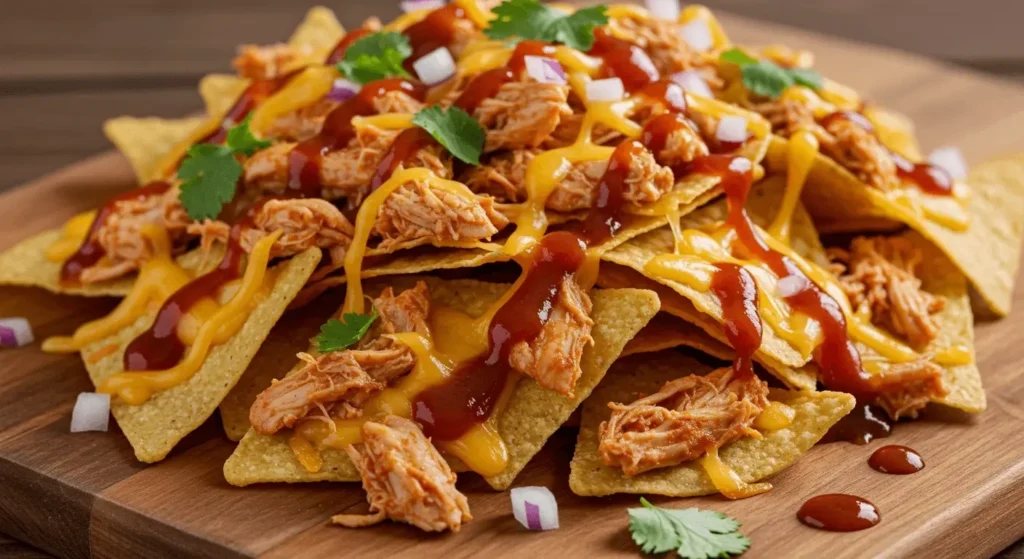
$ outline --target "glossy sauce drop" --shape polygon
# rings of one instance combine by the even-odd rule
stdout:
[[[821,443],[842,442],[848,442],[859,445],[866,445],[875,439],[888,437],[892,433],[893,423],[882,409],[869,403],[858,402],[853,410],[830,428],[823,438]]]
[[[914,450],[904,446],[896,445],[889,445],[877,449],[871,456],[868,462],[871,467],[879,472],[898,475],[904,475],[916,473],[924,469],[925,465],[922,457]]]
[[[873,504],[862,498],[851,495],[841,494],[826,494],[810,498],[802,505],[797,514],[798,519],[803,523],[811,527],[829,531],[848,532],[863,530],[877,525],[881,520],[879,511]]]

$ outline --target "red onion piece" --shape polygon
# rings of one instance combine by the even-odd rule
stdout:
[[[719,141],[733,143],[743,143],[748,137],[747,127],[748,123],[746,118],[740,116],[730,115],[726,115],[721,118],[718,124],[716,132],[716,137]]]
[[[513,514],[517,521],[529,530],[537,531],[542,530],[551,530],[559,528],[558,509],[557,502],[553,494],[547,487],[535,486],[512,488],[511,493]]]
[[[434,10],[441,8],[445,5],[444,0],[406,0],[399,3],[403,13],[409,13],[415,11],[427,9]]]
[[[715,45],[709,28],[706,22],[700,19],[696,19],[682,26],[680,33],[686,42],[695,50],[699,52],[704,52],[709,50]]]
[[[109,422],[110,394],[86,393],[80,393],[73,410],[70,428],[71,433],[91,431],[107,432]]]
[[[953,146],[946,146],[937,149],[931,152],[928,157],[928,162],[944,170],[955,180],[962,180],[966,178],[968,174],[968,166],[961,151],[957,148]]]
[[[359,93],[361,89],[361,85],[343,78],[337,78],[334,82],[332,88],[326,96],[327,99],[340,102],[345,101]]]
[[[678,0],[646,0],[647,9],[657,18],[670,21],[678,21],[680,14],[680,6]]]
[[[695,95],[711,98],[714,94],[698,70],[686,70],[672,75],[671,79],[686,91]]]
[[[442,83],[454,75],[456,71],[456,64],[450,52],[444,47],[439,47],[416,61],[413,65],[415,71],[420,80],[429,86],[433,86]]]
[[[586,90],[587,100],[591,102],[605,102],[621,100],[625,94],[624,84],[620,78],[608,78],[589,82],[586,86]]]
[[[527,72],[532,78],[541,83],[563,84],[567,83],[566,74],[560,63],[556,60],[548,57],[532,56],[525,56],[524,60]]]
[[[5,347],[21,347],[30,344],[34,341],[34,335],[30,325],[27,319],[20,317],[0,319],[0,346]]]

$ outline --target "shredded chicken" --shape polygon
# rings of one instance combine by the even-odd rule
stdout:
[[[621,467],[625,475],[634,476],[644,472],[697,459],[710,449],[718,448],[743,436],[760,436],[751,426],[754,420],[767,405],[768,388],[766,383],[753,376],[737,376],[732,367],[725,367],[703,376],[691,375],[668,382],[655,394],[641,398],[630,404],[609,403],[612,412],[608,421],[602,422],[599,428],[599,454],[607,466]]]
[[[710,152],[708,146],[702,138],[700,133],[691,126],[677,128],[669,133],[664,147],[656,157],[658,162],[669,167],[692,162],[700,157],[707,156]],[[713,132],[710,137],[714,138]]]
[[[387,518],[411,524],[425,531],[458,531],[462,524],[472,519],[467,498],[455,488],[456,476],[446,462],[414,422],[392,415],[379,422],[366,422],[362,428],[362,444],[347,446],[346,452],[360,472],[370,505],[371,515],[337,515],[332,518],[333,523],[348,527],[363,527],[375,524]]]
[[[142,233],[143,226],[150,224],[164,227],[173,243],[185,235],[189,219],[179,200],[179,188],[175,185],[162,194],[136,199],[118,201],[94,236],[105,252],[105,257],[93,266],[81,271],[80,280],[84,285],[116,278],[133,271],[152,256],[152,248]]]
[[[244,45],[240,47],[238,54],[232,63],[240,77],[257,80],[272,79],[283,74],[284,70],[293,65],[303,54],[284,42],[265,46],[255,45]]]
[[[890,191],[899,187],[896,166],[891,155],[876,135],[859,124],[847,118],[836,118],[827,123],[826,127],[816,127],[821,152],[843,166],[868,185],[883,191]]]
[[[258,396],[250,410],[250,422],[256,431],[265,435],[272,435],[285,428],[290,428],[316,410],[322,410],[331,417],[348,418],[360,416],[362,406],[371,396],[411,371],[415,364],[415,356],[406,346],[395,343],[384,335],[405,332],[429,333],[426,320],[429,313],[429,293],[425,282],[418,282],[416,286],[396,296],[391,288],[387,288],[374,301],[374,307],[381,317],[370,333],[353,349],[325,353],[315,357],[307,354],[299,354],[300,359],[306,363],[302,369],[274,383]]]
[[[504,84],[495,96],[485,100],[474,110],[474,116],[487,131],[484,153],[504,149],[517,149],[538,147],[548,139],[558,126],[561,119],[573,115],[567,101],[569,86],[560,84],[541,83],[528,79]]]
[[[747,104],[749,108],[760,114],[771,123],[774,132],[787,138],[801,129],[815,129],[817,126],[815,122],[813,112],[808,105],[797,100],[796,99],[768,99]],[[817,135],[821,136],[823,132],[819,131]]]
[[[339,103],[325,98],[306,106],[278,117],[268,128],[264,133],[265,137],[277,139],[281,141],[303,141],[314,136],[319,133],[328,114],[337,107]]]
[[[893,365],[878,377],[879,387],[881,394],[875,402],[884,409],[894,421],[904,417],[916,418],[919,412],[931,401],[946,395],[947,391],[942,381],[942,368],[925,358],[913,362]]]
[[[722,81],[717,74],[717,66],[712,59],[708,59],[692,49],[682,34],[682,27],[678,22],[655,18],[635,18],[627,16],[612,19],[608,26],[624,35],[630,37],[632,42],[644,50],[649,56],[661,75],[666,76],[685,70],[697,70],[714,91],[722,88]]]
[[[429,186],[423,183],[417,182],[402,186],[387,197],[381,207],[376,220],[375,229],[383,239],[379,246],[384,249],[407,242],[426,239],[436,242],[450,242],[488,239],[509,224],[508,219],[494,208],[494,200],[486,197],[468,197],[443,189]]]
[[[922,258],[919,248],[905,237],[858,237],[852,241],[849,251],[833,248],[828,251],[834,273],[838,276],[840,284],[855,309],[870,311],[873,322],[906,339],[916,347],[923,347],[935,339],[939,332],[939,325],[934,315],[945,308],[946,298],[924,291],[915,272]]]
[[[271,249],[270,258],[291,256],[313,247],[345,250],[351,242],[354,230],[347,218],[331,203],[322,199],[285,199],[267,201],[253,218],[252,226],[242,231],[239,241],[245,251],[250,252],[256,244],[268,234],[280,230],[284,232]],[[201,222],[189,224],[188,233],[202,236],[204,246],[210,246],[214,240],[227,241],[232,226],[220,221],[206,220]]]
[[[516,370],[536,380],[541,386],[571,397],[576,383],[582,372],[580,363],[585,346],[594,342],[590,334],[593,324],[590,314],[592,303],[589,297],[573,277],[566,277],[562,282],[557,300],[538,336],[530,342],[521,342],[512,347],[509,356],[509,363]]]

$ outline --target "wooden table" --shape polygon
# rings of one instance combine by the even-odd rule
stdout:
[[[284,37],[303,12],[302,2],[276,3],[265,0],[226,0],[202,5],[202,10],[155,0],[107,0],[87,4],[23,2],[7,8],[0,24],[0,52],[19,54],[0,57],[0,112],[8,125],[0,139],[0,188],[20,183],[104,149],[98,125],[103,118],[123,113],[176,116],[199,108],[193,85],[202,73],[223,70],[237,42],[268,42]],[[952,142],[962,147],[971,162],[1013,149],[1024,150],[1024,98],[1020,89],[904,55],[729,17],[724,19],[731,36],[753,43],[784,42],[814,49],[827,73],[916,118],[925,148]],[[1022,55],[1014,22],[1021,21],[1021,3],[996,9],[996,0],[955,3],[884,2],[885,19],[871,16],[883,10],[883,2],[856,1],[831,3],[725,0],[719,3],[733,10],[920,51],[980,68],[1020,75]],[[84,512],[122,527],[141,526],[167,515],[148,482],[178,477],[183,483],[212,481],[229,447],[220,439],[213,424],[188,440],[192,449],[149,471],[132,461],[123,441],[113,436],[90,436],[90,448],[68,448],[64,458],[48,465],[49,475],[75,480],[58,491],[33,494],[54,504],[50,521],[68,525],[63,538],[36,542],[61,555],[81,555],[89,543],[98,555],[127,539],[154,534],[123,532],[98,536],[74,524]],[[8,370],[31,364],[31,370],[19,370],[15,396],[23,414],[31,407],[54,401],[44,412],[0,417],[0,446],[16,445],[26,465],[65,429],[72,401],[46,399],[48,389],[70,394],[89,388],[80,366],[70,361],[7,362]],[[305,540],[321,552],[337,551],[341,535],[321,525],[322,518],[359,500],[338,502],[336,488],[313,487],[286,492],[281,488],[256,489],[252,499],[262,503],[272,493],[288,494],[309,519],[304,526],[284,529],[267,519],[260,532],[230,536],[254,544],[245,548],[289,554],[292,536],[308,529]],[[78,207],[87,207],[113,186],[82,183],[95,191],[65,186],[41,197],[35,187],[0,198],[0,249],[32,230],[52,225]],[[1004,349],[1024,343],[1024,333],[1014,326],[1024,315],[1024,293],[1018,289],[1016,316],[1005,322],[979,325],[979,351],[987,356],[986,376],[1004,380],[991,395],[992,413],[1024,417],[1022,383],[1005,381],[1020,367]],[[4,309],[45,318],[37,332],[49,335],[109,308],[109,303],[34,296]],[[1019,507],[992,520],[1003,528],[999,535],[979,535],[961,526],[962,534],[935,552],[969,549],[973,555],[993,554],[1023,531]],[[839,451],[832,447],[813,454],[779,479],[778,499],[793,498],[793,488]],[[587,506],[572,513],[581,535],[586,533],[585,518],[610,515],[606,508],[621,509],[627,501],[617,500],[607,505]],[[949,37],[960,21],[986,22],[973,41],[936,41],[935,36]],[[218,546],[205,540],[162,541],[160,548],[216,553]],[[351,25],[371,13],[371,2],[346,0],[342,20]],[[908,521],[914,531],[895,549],[922,552],[929,547],[918,539],[928,528]],[[209,529],[210,517],[195,511],[193,515],[176,515],[184,529]],[[33,550],[0,538],[0,555],[42,556]],[[772,525],[747,525],[759,549],[772,539]],[[1023,490],[1014,480],[995,479],[1006,498],[1020,500]],[[496,532],[479,532],[501,539],[516,528],[505,519],[487,521]],[[527,481],[565,485],[541,467]],[[562,461],[572,436],[558,436],[551,446]],[[617,532],[609,548],[630,553],[628,538]],[[924,13],[937,18],[924,32],[910,24]],[[126,171],[116,160],[104,158],[94,165]],[[111,506],[112,499],[133,501],[138,511]],[[995,502],[971,501],[956,505],[982,510]],[[909,441],[928,425],[917,424],[904,429]],[[944,533],[950,529],[948,518],[929,528]],[[744,518],[743,505],[731,504],[727,508]],[[35,209],[51,202],[56,211],[39,213]],[[370,539],[359,537],[365,551],[375,549]],[[495,500],[481,508],[486,513],[501,505]],[[195,508],[223,506],[212,502],[195,503]],[[449,552],[467,552],[470,547],[446,547]],[[240,498],[232,504],[243,507],[254,501]],[[97,453],[109,462],[89,464]],[[845,549],[869,550],[861,543]],[[173,501],[174,487],[162,499]],[[282,512],[254,510],[253,515]],[[396,527],[391,534],[408,534]]]

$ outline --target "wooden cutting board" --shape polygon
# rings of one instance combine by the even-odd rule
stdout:
[[[327,525],[330,514],[366,510],[364,493],[356,484],[322,484],[234,489],[224,482],[220,468],[234,447],[223,435],[216,417],[192,435],[165,462],[149,467],[136,462],[128,445],[114,427],[111,433],[69,434],[70,411],[79,392],[93,390],[78,357],[46,355],[35,347],[0,352],[0,530],[56,555],[68,557],[181,556],[541,556],[601,556],[638,554],[627,530],[626,507],[637,505],[636,497],[585,499],[573,496],[566,482],[576,433],[568,428],[556,435],[517,480],[517,485],[548,485],[558,496],[562,529],[545,533],[526,533],[512,518],[508,494],[491,492],[479,478],[464,474],[458,485],[469,497],[475,519],[458,534],[431,536],[405,525],[389,524],[356,532]],[[899,477],[875,473],[866,463],[870,448],[837,443],[818,447],[794,466],[773,479],[773,492],[737,503],[714,497],[686,500],[652,499],[659,504],[713,508],[738,518],[754,545],[745,557],[894,556],[987,557],[1024,536],[1024,314],[1024,289],[1017,290],[1014,314],[1002,321],[977,325],[977,352],[988,392],[989,410],[977,417],[933,413],[918,422],[902,424],[888,442],[909,445],[923,454],[928,467],[918,475]],[[895,52],[731,17],[722,17],[731,35],[741,43],[784,43],[813,50],[824,73],[913,118],[926,149],[950,144],[960,146],[971,163],[1024,147],[1024,89]],[[101,155],[0,196],[0,249],[28,235],[51,227],[132,184],[131,172],[119,154]],[[0,288],[0,316],[29,316],[38,338],[71,332],[77,325],[108,312],[115,302],[55,296],[32,289]],[[808,496],[832,492],[852,493],[872,500],[881,510],[883,522],[868,531],[849,534],[824,533],[799,524],[794,514]],[[303,338],[287,318],[272,336]]]

